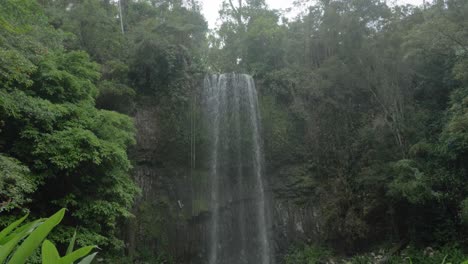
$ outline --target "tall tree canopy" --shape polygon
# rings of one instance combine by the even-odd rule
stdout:
[[[213,39],[210,54],[214,69],[222,71],[244,71],[254,74],[261,87],[266,154],[270,173],[276,175],[273,183],[277,198],[289,201],[293,199],[301,206],[318,206],[324,220],[323,240],[337,248],[355,250],[376,242],[406,240],[422,244],[460,241],[465,235],[467,185],[464,149],[463,97],[465,86],[468,4],[460,0],[437,1],[424,7],[400,6],[390,7],[380,0],[333,1],[300,1],[304,11],[295,19],[279,21],[279,11],[268,9],[263,2],[225,1],[221,14],[222,24]]]
[[[392,5],[383,0],[296,0],[300,13],[293,18],[284,15],[284,11],[270,9],[264,0],[224,0],[220,12],[220,27],[209,31],[198,1],[178,0],[3,0],[0,6],[0,214],[0,224],[5,225],[13,216],[28,210],[36,217],[49,215],[61,207],[68,207],[70,213],[52,239],[63,243],[76,225],[80,228],[78,244],[97,244],[106,251],[105,262],[125,262],[125,253],[134,261],[185,261],[196,254],[179,251],[171,237],[181,228],[203,220],[208,210],[205,202],[193,196],[207,185],[203,165],[206,136],[201,129],[197,93],[205,74],[213,72],[241,72],[253,75],[258,86],[269,186],[275,202],[293,204],[299,211],[312,209],[316,224],[315,237],[306,237],[302,242],[328,247],[339,253],[354,253],[390,243],[410,242],[417,246],[457,244],[466,248],[468,216],[468,0],[436,0],[419,7]],[[141,237],[124,245],[124,233],[133,226],[124,219],[134,219]],[[141,196],[134,182],[140,174],[154,178],[152,183],[140,182],[142,187],[152,189]],[[150,148],[144,138],[135,148],[135,136],[148,136],[149,127],[156,131]],[[131,115],[141,124],[137,132]],[[131,171],[133,165],[144,170],[136,172]],[[277,252],[280,260],[286,249]]]
[[[67,222],[70,226],[81,225],[81,231],[78,243],[96,243],[109,250],[120,250],[124,245],[117,237],[117,226],[119,219],[130,216],[129,210],[138,189],[129,177],[130,162],[125,149],[135,143],[133,122],[129,117],[110,111],[96,109],[95,102],[98,92],[97,85],[100,79],[100,65],[92,61],[86,52],[67,49],[64,44],[70,36],[51,27],[40,6],[32,0],[4,1],[0,8],[0,50],[2,62],[0,68],[0,116],[1,124],[0,139],[1,200],[7,203],[1,210],[25,209],[40,216],[49,214],[62,206],[72,211]],[[61,232],[72,233],[65,226]]]

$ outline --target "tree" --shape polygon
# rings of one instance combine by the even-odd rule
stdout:
[[[8,208],[27,208],[36,216],[47,214],[59,207],[67,207],[75,212],[67,218],[66,223],[82,225],[84,230],[78,238],[78,243],[90,241],[110,250],[119,250],[123,246],[120,240],[116,238],[117,222],[121,219],[130,216],[129,210],[137,190],[128,173],[131,166],[126,153],[127,148],[134,143],[134,128],[130,118],[121,114],[95,108],[96,86],[100,77],[98,64],[90,60],[88,54],[82,51],[67,51],[62,44],[64,37],[62,32],[49,27],[40,7],[32,1],[6,1],[0,9],[0,17],[6,18],[0,27],[2,39],[0,51],[7,56],[2,56],[0,100],[0,118],[2,122],[0,151],[2,167],[2,186],[14,180],[18,184],[16,188],[2,193],[2,200],[13,200]],[[61,228],[71,233],[71,229]],[[16,10],[13,14],[10,9]]]

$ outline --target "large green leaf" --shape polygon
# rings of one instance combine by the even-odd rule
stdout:
[[[98,252],[94,253],[84,258],[83,257],[83,261],[82,259],[78,264],[91,264],[91,263],[97,254],[97,253]]]
[[[60,256],[57,249],[54,244],[49,241],[50,240],[45,240],[42,245],[42,263],[45,264],[60,264]]]
[[[28,214],[26,215],[20,219],[14,222],[0,232],[0,241],[4,238],[18,226],[28,217]]]
[[[14,237],[19,234],[23,234],[23,236],[24,236],[32,232],[35,228],[41,224],[44,219],[38,219],[34,221],[33,222],[27,223],[18,228],[17,228],[11,233],[5,237],[1,240],[0,241],[0,245],[4,244]]]
[[[23,237],[21,234],[17,234],[17,235],[13,237],[5,244],[0,247],[0,263],[3,263],[17,245],[22,238]]]
[[[37,226],[40,220],[38,220],[34,221],[34,222],[26,224],[21,227],[17,229],[12,233],[3,239],[7,242],[1,246],[0,249],[0,263],[3,263],[14,249],[17,245],[17,244],[34,230]]]
[[[72,239],[71,239],[68,247],[66,253],[66,255],[70,254],[73,250],[76,239],[76,229],[72,237]]]
[[[9,263],[10,264],[24,264],[30,255],[38,248],[40,244],[54,227],[61,222],[63,218],[65,213],[65,209],[62,209],[53,215],[49,218],[32,232],[18,248],[13,255]]]
[[[87,247],[83,247],[77,250],[72,252],[73,253],[68,254],[62,258],[60,263],[63,264],[69,264],[77,260],[86,256],[95,248],[97,247],[93,246],[85,246]]]

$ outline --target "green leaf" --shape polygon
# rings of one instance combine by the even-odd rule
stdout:
[[[38,248],[40,244],[54,227],[61,222],[64,216],[66,209],[63,208],[49,218],[42,224],[32,232],[18,248],[13,255],[9,263],[10,264],[24,264],[29,256]]]
[[[5,244],[0,247],[0,263],[3,263],[5,260],[13,250],[22,238],[23,237],[22,234],[17,234],[17,235],[13,237]]]
[[[40,220],[39,220],[34,221],[34,222],[26,224],[16,230],[4,239],[7,241],[4,245],[0,247],[0,263],[4,263],[3,262],[10,254],[20,241],[29,234],[36,228],[37,224]]]
[[[28,214],[25,215],[25,216],[18,220],[14,222],[0,232],[0,241],[4,238],[12,231],[24,221],[28,216]]]
[[[28,223],[27,223],[22,226],[18,228],[8,235],[1,240],[0,241],[0,245],[4,244],[17,235],[22,233],[25,231],[26,231],[24,235],[31,233],[35,228],[41,224],[44,219],[38,219],[32,222]]]
[[[72,237],[72,239],[71,239],[68,247],[66,253],[66,255],[70,254],[73,250],[76,239],[76,229]]]
[[[69,264],[77,260],[86,256],[95,248],[97,247],[93,246],[85,246],[87,247],[83,247],[69,254],[68,254],[62,258],[60,263],[63,264]]]
[[[83,261],[82,259],[78,264],[91,264],[91,263],[97,254],[97,252],[94,253],[84,258],[83,257]]]
[[[49,241],[50,240],[45,240],[42,245],[42,263],[46,264],[60,264],[60,256],[57,249],[54,244]]]
[[[445,264],[445,263],[447,259],[448,255],[445,255],[441,264]]]

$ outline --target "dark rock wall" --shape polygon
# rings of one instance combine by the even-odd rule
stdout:
[[[148,259],[153,259],[156,264],[156,256],[161,255],[172,256],[175,263],[202,263],[207,253],[208,230],[210,217],[209,206],[209,186],[207,169],[199,168],[191,169],[189,157],[186,166],[177,166],[167,165],[164,155],[160,150],[164,136],[160,130],[161,111],[151,98],[142,98],[138,104],[134,118],[137,131],[137,144],[131,152],[131,156],[134,164],[133,173],[134,178],[141,190],[141,194],[137,199],[133,210],[134,218],[129,222],[125,231],[125,237],[127,244],[128,255],[134,259],[134,263],[147,263]],[[269,193],[271,200],[273,225],[272,235],[274,239],[273,243],[278,261],[275,263],[281,263],[282,255],[286,253],[290,246],[299,241],[312,242],[321,238],[318,210],[310,206],[299,206],[289,201],[276,197],[274,193]],[[201,148],[197,155],[203,155]]]

